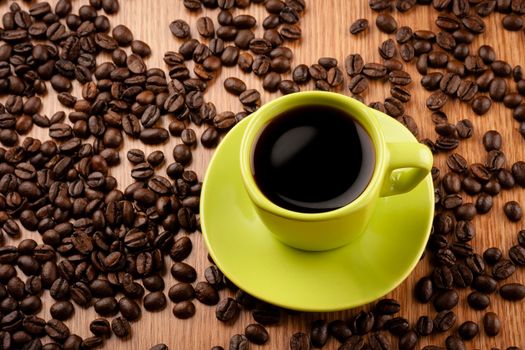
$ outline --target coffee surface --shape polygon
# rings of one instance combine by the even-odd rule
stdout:
[[[368,134],[359,123],[344,111],[332,107],[322,106],[303,106],[286,111],[273,119],[262,131],[256,142],[252,158],[252,168],[255,180],[262,193],[270,200],[283,208],[299,212],[311,213],[331,211],[344,206],[356,199],[368,185],[374,169],[375,155],[373,144]]]

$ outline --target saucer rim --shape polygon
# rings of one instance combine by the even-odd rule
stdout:
[[[207,234],[204,205],[207,191],[207,179],[215,161],[216,155],[227,142],[228,134],[227,134],[216,149],[210,161],[204,178],[200,204],[201,230],[207,250],[214,262],[231,282],[249,294],[261,300],[283,308],[288,309],[306,312],[332,312],[350,309],[367,304],[381,298],[391,292],[407,279],[419,262],[426,248],[426,243],[430,235],[435,210],[434,205],[434,195],[433,182],[430,173],[422,182],[426,182],[425,191],[428,196],[429,207],[425,230],[424,239],[418,249],[414,249],[414,256],[413,260],[404,271],[403,273],[383,288],[385,292],[380,295],[358,298],[354,298],[352,302],[331,306],[333,307],[317,307],[313,305],[293,305],[273,300],[253,290],[248,286],[241,282],[234,276],[229,275],[224,268],[210,242]],[[398,126],[406,129],[403,125],[396,120],[382,113],[377,112],[379,123],[382,127],[381,118],[387,118],[392,122]],[[233,128],[246,128],[248,120],[244,119]],[[406,134],[401,137],[408,139],[410,135],[410,142],[418,142],[416,138],[411,134]],[[381,197],[377,199],[381,202],[387,200],[388,197]],[[295,249],[282,243],[289,250]],[[340,249],[344,249],[345,246],[331,250],[335,251]],[[354,240],[347,245],[355,244]],[[246,205],[253,206],[253,202]],[[411,192],[400,195],[405,195]],[[305,254],[310,253],[305,251]]]

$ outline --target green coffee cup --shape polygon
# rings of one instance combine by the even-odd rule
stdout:
[[[251,116],[241,143],[240,152],[240,164],[243,183],[259,217],[276,239],[294,248],[311,251],[319,251],[328,250],[344,246],[363,233],[374,211],[377,202],[380,197],[387,197],[410,191],[428,175],[432,166],[433,160],[430,150],[422,144],[408,143],[386,143],[376,116],[381,113],[349,97],[339,94],[327,92],[312,91],[297,93],[281,97],[266,104]],[[275,118],[288,110],[307,105],[316,106],[326,106],[341,110],[344,114],[358,122],[367,132],[372,141],[375,153],[375,165],[372,176],[366,188],[356,199],[344,206],[334,210],[317,213],[307,213],[292,211],[279,206],[268,199],[259,189],[253,176],[252,161],[254,147],[263,128]]]

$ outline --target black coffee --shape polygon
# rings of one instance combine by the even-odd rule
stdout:
[[[256,183],[266,197],[279,206],[293,211],[310,213],[330,211],[344,206],[356,199],[367,186],[373,173],[375,158],[374,147],[368,134],[359,123],[349,117],[347,113],[335,108],[324,106],[302,106],[285,112],[273,119],[262,131],[255,145],[252,160],[252,167]]]

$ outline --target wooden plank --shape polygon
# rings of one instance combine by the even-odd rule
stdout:
[[[331,56],[338,58],[341,66],[347,54],[360,52],[366,61],[381,61],[376,47],[388,37],[374,26],[376,15],[368,7],[367,1],[323,0],[309,0],[306,12],[301,21],[303,40],[290,46],[296,55],[292,64],[313,63],[320,57]],[[171,313],[172,302],[163,312],[144,313],[140,321],[133,324],[133,338],[123,341],[112,337],[106,344],[106,349],[144,349],[161,342],[168,344],[171,349],[208,349],[213,345],[221,345],[226,348],[231,335],[243,332],[244,327],[253,321],[249,313],[244,311],[234,325],[225,325],[216,320],[214,308],[197,304],[197,315],[189,320],[177,320]],[[178,49],[180,42],[172,36],[168,28],[170,22],[178,18],[185,19],[192,27],[193,37],[199,37],[194,26],[199,16],[208,15],[216,21],[217,10],[204,10],[192,15],[183,7],[181,0],[121,1],[120,13],[111,17],[112,26],[123,23],[133,30],[135,37],[149,43],[154,53],[147,61],[148,66],[166,68],[162,60],[165,51]],[[500,105],[494,106],[488,114],[482,117],[475,116],[466,104],[451,100],[444,109],[452,122],[466,118],[474,121],[475,133],[473,138],[461,144],[458,151],[470,161],[484,162],[486,154],[481,144],[481,137],[486,130],[497,129],[503,134],[507,165],[525,158],[524,141],[517,131],[518,124],[511,118],[511,112]],[[516,235],[523,223],[511,223],[503,218],[502,207],[507,200],[516,200],[525,205],[525,193],[520,188],[512,191],[506,191],[495,199],[494,208],[490,214],[475,219],[477,234],[473,244],[479,253],[490,246],[499,246],[506,252],[516,241]],[[501,335],[495,338],[478,337],[467,345],[473,349],[505,348],[512,345],[525,346],[525,335],[522,331],[525,320],[525,304],[506,302],[492,294],[489,310],[497,311],[503,322]],[[481,44],[493,44],[499,58],[507,60],[513,65],[521,63],[525,54],[524,36],[522,32],[507,32],[500,29],[501,15],[497,14],[487,19],[487,31],[474,41],[470,51],[474,53]],[[347,318],[361,309],[324,314],[306,314],[284,317],[280,326],[269,327],[271,339],[268,349],[287,349],[290,335],[298,331],[309,332],[309,321],[320,318],[329,320]],[[417,304],[412,296],[412,291],[417,279],[429,273],[428,261],[424,259],[409,278],[388,296],[398,299],[402,305],[401,314],[414,323],[420,315],[435,315],[432,306]],[[240,72],[234,68],[223,68],[217,79],[210,83],[206,99],[215,103],[219,111],[227,110],[240,111],[242,107],[236,98],[224,92],[221,86],[224,79],[229,76],[242,77],[249,87],[262,90],[261,79]],[[414,97],[407,107],[407,113],[415,118],[419,126],[420,137],[435,138],[429,112],[425,107],[425,100],[429,94],[418,84],[419,76],[412,65],[407,68],[415,80],[410,87]],[[160,147],[143,145],[139,142],[127,139],[120,153],[122,163],[112,171],[122,190],[131,183],[130,171],[131,167],[125,156],[127,149],[141,147],[147,154],[159,148],[165,152],[169,164],[172,160],[172,149],[180,140],[172,137],[169,143]],[[425,6],[421,6],[405,14],[396,14],[400,25],[409,25],[416,29],[437,29],[433,22],[438,13]],[[74,318],[66,322],[74,332],[84,337],[90,336],[88,325],[97,316],[92,309],[76,308]],[[200,234],[192,234],[194,249],[188,261],[198,269],[200,280],[204,270],[209,264]],[[467,320],[480,322],[484,312],[470,310],[466,303],[467,289],[460,292],[460,305],[456,309],[458,316],[457,325]],[[373,82],[364,97],[367,102],[382,100],[388,95],[389,84]],[[191,167],[202,177],[212,152],[197,148]],[[371,27],[366,35],[350,36],[348,26],[359,17],[369,18]],[[48,115],[63,108],[58,104],[54,93],[50,91],[44,102],[44,112]],[[235,10],[233,14],[250,13],[261,23],[266,13],[262,5],[255,5],[246,10]],[[444,345],[444,334],[420,340],[418,347],[430,344]],[[46,130],[34,127],[30,135],[43,140],[48,138]],[[43,317],[50,318],[48,310],[53,302],[46,291]],[[522,268],[507,282],[524,282],[525,276]],[[440,155],[436,159],[436,165],[445,172],[444,157]],[[166,273],[166,290],[175,283],[170,274]],[[279,95],[263,92],[263,103]],[[335,349],[339,346],[332,338],[325,349]],[[37,234],[25,232],[24,237],[40,238]],[[74,9],[88,1],[74,1]],[[3,2],[0,8],[4,13],[9,3]],[[262,35],[262,28],[258,25],[256,35]],[[79,96],[80,91],[77,85],[74,92]],[[340,92],[348,94],[344,87]]]

